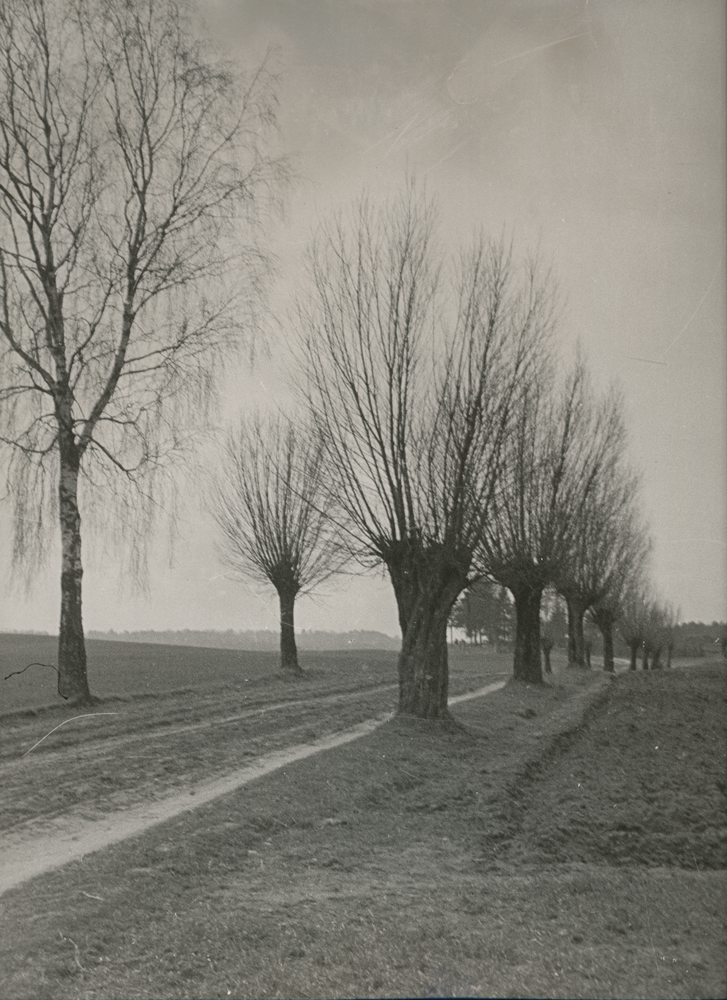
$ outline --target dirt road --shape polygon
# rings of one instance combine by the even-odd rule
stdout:
[[[173,792],[148,797],[145,801],[120,809],[99,809],[91,816],[88,810],[73,808],[52,816],[41,816],[13,826],[0,837],[0,894],[36,876],[140,833],[179,814],[199,807],[295,761],[342,745],[365,736],[392,716],[387,712],[340,731],[304,743],[288,741],[288,745],[257,757],[252,761],[226,774],[199,779]],[[314,702],[320,707],[334,700],[361,701],[372,696],[369,690],[313,700],[309,699],[268,705],[214,722],[215,727],[269,715],[293,708],[300,709]],[[210,728],[213,723],[206,721],[145,734],[111,738],[91,751],[97,755],[112,750],[117,754],[123,745],[135,740],[171,740]],[[501,680],[450,699],[451,704],[485,696],[503,687],[507,681]],[[55,767],[63,768],[58,755],[77,754],[77,747],[67,747],[56,754]],[[297,726],[287,731],[292,737]]]

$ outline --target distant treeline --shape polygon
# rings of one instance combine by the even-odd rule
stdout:
[[[686,658],[719,655],[723,653],[723,638],[727,633],[727,624],[714,621],[711,625],[700,622],[683,623],[675,626],[671,632],[672,656]],[[600,634],[595,627],[587,623],[586,630],[586,637],[595,655],[602,655],[602,642]],[[629,650],[619,634],[617,625],[614,635],[615,654],[623,658],[629,656]],[[555,644],[566,646],[565,642]]]
[[[714,622],[710,625],[699,622],[681,623],[674,627],[671,633],[672,649],[672,656],[679,658],[710,656],[723,654],[723,637],[727,632],[727,624]],[[586,637],[592,648],[593,653],[598,656],[602,654],[602,640],[597,628],[587,624]],[[619,634],[617,625],[614,635],[614,642],[616,655],[623,658],[629,656],[629,650]]]
[[[192,630],[186,629],[175,631],[109,631],[105,632],[89,630],[87,636],[92,639],[171,645],[183,645],[213,648],[272,651],[279,649],[280,636],[277,631],[262,630],[254,631],[236,631]],[[400,640],[376,631],[357,630],[342,633],[323,631],[304,631],[296,634],[296,643],[302,650],[318,651],[348,649],[382,649],[399,650]]]
[[[724,638],[727,633],[727,623],[714,622],[710,625],[699,622],[681,623],[674,628],[674,655],[687,657],[711,655],[723,652],[723,646]]]

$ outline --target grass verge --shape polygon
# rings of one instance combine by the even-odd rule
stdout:
[[[724,858],[725,672],[717,667],[606,679],[600,674],[563,671],[544,688],[514,686],[452,710],[461,728],[397,719],[356,743],[293,765],[230,796],[6,894],[0,924],[0,997],[331,997],[358,996],[724,997]],[[615,850],[612,834],[638,821],[644,833],[637,849]],[[684,826],[698,864],[675,847]],[[652,796],[645,813],[644,787]]]

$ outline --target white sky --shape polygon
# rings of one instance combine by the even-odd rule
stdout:
[[[283,143],[301,176],[276,244],[282,264],[280,299],[295,285],[298,256],[317,217],[368,187],[376,194],[400,183],[409,168],[437,194],[450,232],[466,236],[475,224],[512,230],[523,250],[538,244],[554,267],[567,301],[562,332],[565,349],[579,337],[600,381],[619,378],[627,396],[632,458],[644,471],[644,502],[655,542],[654,579],[662,597],[681,609],[682,620],[727,620],[727,417],[725,87],[725,3],[721,0],[400,0],[204,0],[204,12],[232,58],[248,64],[271,44],[278,48],[283,77],[280,94]],[[149,594],[136,598],[88,543],[84,605],[86,628],[276,628],[275,595],[227,580],[214,555],[212,527],[191,501],[182,521],[173,564],[154,554]],[[398,630],[390,585],[377,577],[332,582],[313,600],[300,601],[296,624],[306,628]],[[56,629],[59,610],[58,561],[53,559],[28,598],[11,581],[0,628]],[[274,342],[266,359],[229,380],[229,411],[286,396]]]

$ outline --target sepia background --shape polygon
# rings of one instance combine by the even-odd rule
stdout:
[[[720,0],[526,0],[199,0],[200,14],[231,59],[252,66],[269,47],[280,72],[280,149],[288,153],[298,178],[290,193],[286,213],[271,235],[278,266],[268,302],[267,335],[256,338],[253,355],[228,375],[223,420],[249,408],[287,406],[291,297],[300,279],[302,253],[317,221],[367,188],[375,199],[398,186],[411,172],[439,199],[445,230],[454,240],[478,227],[512,234],[519,248],[537,248],[553,269],[565,303],[560,327],[566,358],[579,340],[602,386],[617,378],[626,395],[632,461],[644,472],[644,505],[655,543],[653,579],[662,597],[680,610],[682,621],[727,619],[727,366],[725,246],[725,4]],[[204,474],[182,484],[184,500],[173,549],[163,531],[151,545],[148,591],[142,594],[108,568],[102,539],[87,543],[83,617],[88,629],[276,628],[276,594],[229,578],[215,557],[213,527],[203,508]],[[375,575],[334,580],[296,609],[300,628],[399,630],[389,582]],[[57,629],[58,552],[54,552],[30,593],[8,580],[0,629]],[[8,566],[10,521],[2,512],[0,554]]]

